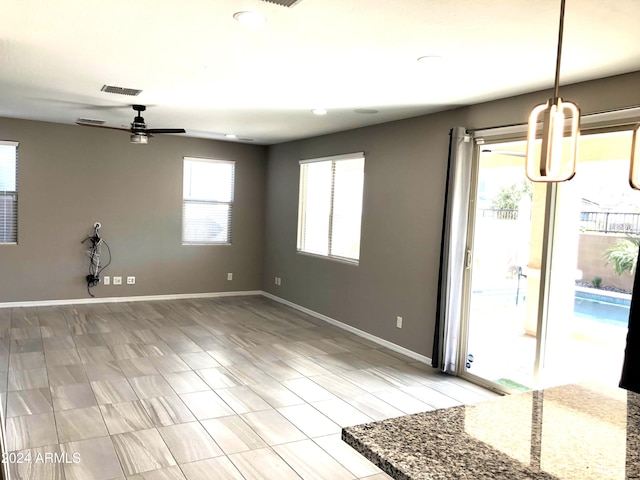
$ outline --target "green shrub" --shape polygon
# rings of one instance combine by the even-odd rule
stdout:
[[[638,250],[640,243],[640,237],[634,237],[629,235],[627,239],[621,239],[612,247],[606,250],[604,255],[607,260],[606,264],[613,264],[616,275],[621,275],[626,272],[632,274],[635,272],[638,255]]]

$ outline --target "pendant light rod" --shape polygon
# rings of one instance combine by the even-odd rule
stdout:
[[[560,69],[564,26],[565,0],[561,0],[555,75],[553,98],[549,99],[546,103],[535,106],[529,115],[525,169],[527,177],[533,182],[560,182],[569,180],[575,175],[577,160],[577,144],[579,136],[580,110],[574,102],[565,101],[559,97]],[[538,125],[541,121],[542,125],[541,137],[538,137]],[[564,135],[569,120],[569,136]],[[540,148],[537,152],[537,140],[540,140]]]
[[[561,5],[559,27],[558,41],[557,50],[556,67],[554,89],[553,103],[557,104],[559,96],[560,65],[561,63],[562,46],[564,25],[565,0],[561,0]]]

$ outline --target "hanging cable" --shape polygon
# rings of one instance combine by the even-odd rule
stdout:
[[[111,252],[108,245],[100,236],[99,231],[102,225],[98,222],[94,224],[94,230],[93,234],[86,237],[81,243],[90,242],[89,248],[86,252],[90,259],[89,272],[86,277],[87,287],[87,291],[90,296],[94,297],[90,289],[97,286],[100,281],[100,273],[111,264]],[[108,253],[108,261],[104,266],[100,267],[101,248],[103,244],[106,248]]]

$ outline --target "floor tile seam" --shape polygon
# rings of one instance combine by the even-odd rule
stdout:
[[[15,418],[16,419],[28,417],[32,417],[34,415],[25,415],[21,416],[11,417],[6,418],[6,421],[7,422],[10,421],[13,423]],[[22,448],[14,450],[9,450],[9,452],[16,451],[20,451],[32,448],[41,448],[39,447],[29,447],[25,448]],[[59,438],[58,439],[57,429],[54,424],[55,431],[56,435],[56,439],[58,443],[54,444],[50,444],[46,446],[59,444]],[[53,415],[53,412],[46,412],[39,414],[34,414],[37,415],[45,415],[49,414]],[[8,447],[9,439],[7,438],[7,449]],[[6,422],[5,425],[4,427],[6,430]],[[54,423],[55,421],[55,416],[54,418]],[[8,433],[7,431],[7,436],[8,438]]]
[[[89,374],[86,366],[91,364],[102,363],[109,363],[107,362],[97,362],[87,363],[81,362],[86,379],[87,377],[87,382],[92,392],[97,405],[99,408],[101,404],[98,399],[98,396],[96,395],[96,391],[92,383],[95,382],[108,380],[108,378],[103,378],[99,380],[92,380],[89,378]],[[129,383],[127,377],[123,375],[123,377],[129,385],[129,387],[133,389]],[[102,409],[100,408],[99,409],[102,416]],[[106,424],[104,417],[103,418],[103,422]],[[85,382],[80,382],[83,383]]]
[[[384,366],[374,366],[370,367],[361,370],[373,376],[377,379],[387,383],[392,388],[400,388],[399,386],[391,382],[385,378],[379,373],[378,369],[386,367]],[[396,380],[400,384],[402,379]],[[410,385],[404,385],[407,386],[412,386]]]
[[[294,443],[300,441],[305,441],[303,440],[295,440],[297,441],[280,443],[275,445],[269,445],[267,442],[267,447],[261,447],[263,448],[267,448],[281,460],[299,477],[304,480],[304,477],[295,469],[293,465],[292,465],[273,448],[275,446],[284,445],[290,443]],[[309,440],[308,436],[306,439]],[[230,460],[233,462],[232,458]]]
[[[226,452],[222,448],[219,444],[212,436],[206,428],[202,423],[202,421],[194,417],[196,419],[189,422],[185,422],[178,424],[162,426],[163,427],[155,427],[158,431],[158,433],[161,437],[169,450],[173,454],[171,450],[165,440],[164,437],[160,431],[161,428],[169,428],[174,427],[180,425],[184,425],[193,423],[197,423],[207,436],[222,453],[205,459],[196,460],[193,462],[184,462],[187,463],[193,463],[197,461],[204,460],[211,458],[218,458],[222,456],[227,456]],[[177,465],[178,463],[174,456]]]
[[[216,389],[214,389],[210,387],[211,391],[216,394],[217,397],[230,409],[237,415],[241,415],[243,414],[237,412],[225,399],[218,394],[217,395]],[[220,389],[221,390],[228,388],[236,388],[234,387],[227,387]],[[248,387],[248,385],[240,385],[238,386],[243,386]],[[267,400],[261,399],[266,403],[268,404],[269,403],[265,401]],[[252,413],[250,412],[244,412],[247,413]],[[266,410],[261,410],[264,411]]]
[[[177,354],[185,364],[187,364],[191,370],[192,371],[197,374],[196,371],[197,369],[192,367],[183,356],[184,355],[194,354],[197,353],[202,353],[208,356],[212,360],[218,364],[217,366],[221,366],[208,352],[202,349],[199,351],[193,352],[189,352],[177,353]],[[207,368],[216,368],[214,367],[204,367]]]
[[[445,383],[445,388],[446,386],[447,379],[444,379],[440,381],[434,380],[430,380],[426,383],[423,384],[425,387],[430,388],[435,391],[452,399],[462,404],[467,404],[472,402],[467,401],[463,401],[455,397],[450,393],[450,389],[444,388],[446,389],[439,389],[434,387],[433,385],[440,385],[441,383]]]
[[[342,398],[325,388],[324,387],[313,380],[313,377],[318,377],[327,374],[316,374],[318,375],[314,375],[301,377],[298,378],[305,378],[309,380],[315,385],[320,388],[326,391],[335,398]],[[310,403],[295,392],[292,392],[295,394],[303,400],[308,403]],[[298,380],[296,379],[291,379],[294,380]]]
[[[343,427],[338,424],[313,405],[312,403],[305,401],[305,405],[307,405],[313,409],[323,417],[330,422],[337,426],[341,430]],[[285,408],[297,407],[301,405],[295,405],[291,406],[281,407],[276,409],[282,416],[299,429],[298,430],[302,431],[302,429],[296,425],[279,410]],[[311,440],[312,436],[307,435]]]
[[[244,414],[239,414],[235,413],[237,414],[224,416],[222,417],[218,417],[211,419],[197,420],[201,423],[210,420],[218,420],[224,418],[229,418],[233,417],[237,418],[254,434],[267,446],[269,446],[267,440],[260,435],[243,417]],[[227,456],[231,455],[235,453],[242,453],[240,452],[235,452],[231,454],[226,453],[221,445],[217,441],[216,443]],[[213,439],[215,442],[215,438],[210,434],[208,429],[203,425],[202,425],[205,430]],[[249,451],[257,449],[249,449],[243,451]],[[266,448],[264,447],[258,447],[261,448]],[[247,413],[252,413],[251,411]]]
[[[283,388],[301,400],[302,402],[307,403],[307,402],[294,392],[288,388],[281,382],[277,380],[274,381],[277,383]],[[253,389],[251,385],[247,386],[257,395],[261,398],[274,409],[275,409],[279,408],[271,404],[268,400],[261,396],[258,392]]]
[[[272,447],[267,438],[264,437],[251,426],[247,420],[243,418],[243,415],[247,415],[253,413],[258,413],[256,412],[249,412],[246,414],[238,415],[249,427],[270,449]],[[283,415],[275,409],[273,409],[277,414],[281,416],[284,420],[290,424],[307,439],[310,437],[294,424],[290,421]],[[291,442],[281,442],[284,443],[293,443]],[[299,441],[298,439],[293,441]]]
[[[446,396],[453,400],[460,401],[448,395],[446,395],[419,381],[418,380],[419,385],[412,385],[396,386],[394,385],[389,389],[382,390],[370,393],[372,394],[381,400],[384,401],[383,399],[379,397],[376,393],[383,391],[398,390],[407,395],[420,402],[425,404],[434,409],[438,408],[437,407],[414,395],[409,392],[403,391],[406,389],[416,387],[424,387]],[[377,377],[382,378],[374,372],[368,372]],[[396,407],[395,408],[402,411],[402,410]],[[410,414],[405,412],[403,413]]]
[[[375,395],[375,392],[367,390],[361,387],[354,382],[346,378],[340,377],[344,380],[351,383],[353,385],[364,390],[366,395],[370,395],[375,397],[378,401],[382,402],[390,407],[403,413],[403,411],[386,401],[382,399]],[[346,399],[348,398],[341,398],[346,402],[365,416],[369,416],[366,412],[351,403],[352,398]],[[391,417],[386,417],[389,418]]]
[[[58,447],[59,449],[62,444],[60,443],[53,443],[40,446],[22,448],[14,450],[9,450],[8,453],[30,450],[41,448]]]
[[[340,378],[364,390],[368,393],[372,393],[372,390],[363,388],[363,386],[362,385],[357,383],[353,380],[344,375],[345,373],[358,372],[363,373],[367,375],[374,375],[369,372],[364,371],[367,369],[353,369],[355,370],[350,370],[346,372],[335,373],[340,377]],[[393,388],[393,385],[389,384],[390,387]]]
[[[269,374],[269,373],[262,369],[257,365],[253,362],[247,362],[246,364],[250,365],[257,369],[262,373],[273,379],[277,381],[277,379]],[[238,378],[237,375],[233,374],[234,373],[230,371],[231,374],[240,381],[243,382],[244,387],[245,386],[249,386],[251,384],[245,383],[244,383],[242,379]],[[245,365],[245,363],[241,364],[237,364],[240,365]],[[229,366],[233,366],[235,365],[231,365]]]
[[[141,398],[133,387],[128,377],[124,376],[122,378],[127,381],[127,383],[132,390],[136,396],[136,400],[135,401],[139,402],[145,413],[151,422],[155,427],[155,425],[148,412],[144,405],[144,399]],[[104,404],[100,404],[94,390],[93,391],[93,386],[89,380],[89,384],[94,394],[102,420],[105,427],[110,436],[113,436],[109,430],[108,424],[105,417],[102,406]],[[130,403],[128,402],[115,402],[118,403]],[[104,379],[99,381],[104,381]],[[84,373],[87,374],[87,372]]]
[[[332,436],[330,435],[326,435],[324,436],[320,436],[311,438],[312,441],[320,448],[338,463],[353,475],[354,479],[358,479],[362,477],[358,477],[355,472],[350,469],[334,456],[325,448],[316,441],[317,439]],[[381,471],[375,474],[377,474],[383,471],[373,464],[372,465],[380,470]],[[348,446],[349,445],[345,443],[345,445],[347,445]],[[342,439],[339,440],[342,442]],[[367,477],[363,477],[361,478],[365,478]]]
[[[110,402],[100,403],[97,394],[96,396],[96,391],[92,383],[98,382],[111,381],[108,379],[98,380],[89,382],[90,387],[93,391],[96,403],[102,413],[101,405],[112,405],[122,403],[129,403],[135,401],[139,401],[142,405],[142,400],[135,391],[130,383],[129,384],[128,378],[124,377],[125,378],[117,380],[125,380],[137,398],[134,400],[127,400],[115,402]],[[105,420],[103,417],[103,421]],[[106,426],[106,420],[105,423]]]
[[[11,418],[25,417],[30,416],[44,414],[48,413],[52,413],[55,411],[53,403],[53,396],[50,387],[40,387],[42,388],[27,389],[10,392],[6,392],[7,396],[7,405],[6,412],[4,412],[6,419]],[[25,392],[29,390],[40,390],[43,389],[47,389],[49,393],[49,398],[50,402],[49,403],[51,410],[42,412],[30,413],[19,415],[8,415],[8,411],[9,393],[14,393]]]
[[[188,465],[196,463],[203,461],[209,460],[210,459],[206,459],[202,460],[198,460],[193,462],[189,462],[176,465],[180,470],[185,479],[188,479],[187,475],[185,471],[182,467],[186,465]],[[225,452],[222,456],[224,456],[229,462],[233,467],[237,473],[243,480],[247,480],[245,476],[241,473],[237,467]],[[213,458],[220,458],[220,456],[216,457],[210,457]]]
[[[346,403],[352,408],[356,410],[363,415],[369,419],[370,420],[366,423],[374,422],[375,420],[367,414],[351,404],[349,400],[344,398],[338,397],[338,400],[344,401]],[[320,402],[314,402],[311,404],[309,404],[313,407],[334,423],[335,423],[341,428],[339,429],[346,428],[341,425],[337,424],[337,422],[332,419],[325,414],[315,405],[313,403],[318,403],[323,401],[318,401]]]
[[[368,367],[367,370],[372,370],[372,373],[384,379],[383,374],[392,375],[397,375],[395,381],[400,383],[403,382],[407,382],[415,384],[416,382],[420,384],[421,377],[417,376],[418,375],[412,376],[411,374],[403,372],[398,368],[405,368],[409,366],[409,363],[404,362],[404,363],[392,365],[373,365],[372,367]]]
[[[307,436],[307,440],[299,440],[288,442],[286,442],[271,446],[270,447],[274,452],[277,455],[299,476],[302,478],[304,478],[294,467],[289,461],[285,458],[273,447],[278,446],[282,446],[300,442],[308,440],[312,442],[313,444],[317,446],[339,465],[347,471],[352,474],[354,473],[349,470],[340,462],[323,449],[313,441],[313,437]],[[354,474],[350,480],[357,480],[357,476]]]
[[[404,393],[430,406],[435,410],[446,407],[439,407],[430,402],[425,400],[414,394],[409,391],[405,391],[405,389],[399,389]],[[431,390],[435,393],[446,397],[454,402],[458,404],[464,404],[464,402],[460,402],[460,400],[445,394],[429,387],[424,387]],[[412,387],[406,387],[409,388],[414,388]]]
[[[118,454],[118,450],[116,446],[115,440],[115,436],[120,435],[127,433],[135,433],[133,432],[124,432],[119,434],[113,434],[115,435],[109,434],[108,436],[111,442],[112,448],[121,470],[123,474],[123,478],[126,478],[127,476],[125,468],[123,461]],[[168,447],[164,441],[164,438],[157,432],[163,443],[174,461],[177,466],[179,464]],[[135,476],[139,473],[147,473],[145,472],[139,472],[134,474]],[[148,428],[144,430],[149,430]],[[102,436],[98,438],[103,438]],[[160,468],[165,468],[164,466]]]

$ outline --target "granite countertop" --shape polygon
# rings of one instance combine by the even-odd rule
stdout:
[[[507,396],[472,405],[442,409],[344,428],[342,432],[342,439],[392,477],[399,480],[490,479],[518,480],[523,479],[578,479],[583,480],[640,479],[640,395],[620,389],[589,384],[576,384]]]

